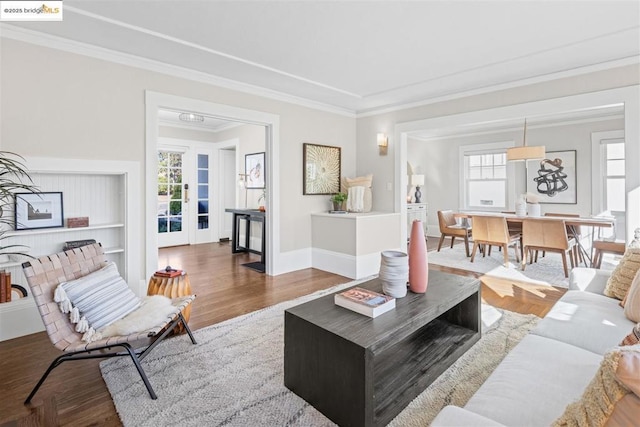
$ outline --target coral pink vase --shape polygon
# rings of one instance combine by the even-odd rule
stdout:
[[[427,247],[422,222],[419,220],[414,220],[412,224],[409,247],[409,290],[415,293],[425,293],[427,288],[428,280],[428,268]]]

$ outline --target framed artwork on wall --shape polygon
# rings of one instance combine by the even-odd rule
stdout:
[[[340,192],[341,162],[341,147],[320,145],[308,143],[303,143],[303,195],[330,195]]]
[[[528,193],[538,195],[540,203],[557,204],[577,204],[576,177],[576,150],[568,150],[562,151],[547,152],[545,159],[539,162],[531,161],[527,169],[527,183],[526,188]]]
[[[62,192],[43,192],[39,193],[15,193],[15,230],[23,230],[45,228],[63,227],[63,199]]]
[[[247,183],[246,189],[265,189],[265,152],[257,152],[259,153],[245,154],[245,171]]]

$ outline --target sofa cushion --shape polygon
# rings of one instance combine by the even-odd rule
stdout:
[[[604,291],[604,295],[622,300],[623,300],[630,286],[633,279],[640,268],[640,248],[628,248],[619,263],[611,274]]]
[[[500,427],[505,425],[474,413],[466,409],[450,405],[444,407],[430,425],[430,427],[449,427],[472,426],[495,427]]]
[[[569,280],[569,290],[581,290],[599,294],[603,294],[607,283],[613,271],[582,267],[576,267],[571,270]]]
[[[626,317],[632,321],[636,322],[640,322],[640,269],[636,274],[628,291],[625,297],[624,302],[624,313]]]
[[[575,346],[541,336],[529,334],[511,351],[469,401],[464,408],[480,415],[509,426],[536,426],[549,425],[563,413],[566,406],[579,398],[600,365],[602,356]]]
[[[598,354],[602,355],[612,348],[618,345],[634,326],[634,322],[626,318],[618,300],[589,292],[575,291],[568,291],[553,307],[550,311],[538,324],[531,333],[571,344]]]

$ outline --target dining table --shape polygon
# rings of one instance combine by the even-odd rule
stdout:
[[[591,228],[590,239],[590,249],[593,245],[595,228],[613,228],[615,225],[615,219],[612,217],[596,216],[598,217],[552,216],[536,216],[518,215],[510,213],[479,211],[462,211],[454,213],[454,217],[461,220],[463,224],[474,216],[495,216],[504,217],[508,224],[521,224],[526,219],[535,219],[552,221],[557,220],[562,220],[569,227],[587,227]],[[587,266],[593,266],[591,253],[585,248],[580,239],[576,239],[578,247]]]

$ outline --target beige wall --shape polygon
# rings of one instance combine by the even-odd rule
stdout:
[[[1,113],[0,148],[29,156],[90,159],[129,160],[140,162],[144,177],[145,133],[145,91],[148,90],[280,115],[280,205],[281,225],[280,241],[281,253],[309,248],[311,244],[310,213],[328,209],[327,196],[302,196],[302,142],[314,142],[342,147],[342,166],[346,174],[355,173],[355,120],[350,118],[201,83],[9,39],[1,39],[0,68]],[[144,240],[143,214],[140,222],[140,238]]]

